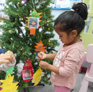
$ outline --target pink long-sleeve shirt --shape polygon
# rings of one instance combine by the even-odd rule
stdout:
[[[64,47],[62,46],[64,45],[62,45],[57,54],[55,57],[53,64],[54,66],[59,67],[59,74],[57,74],[53,72],[51,72],[51,76],[50,80],[54,85],[58,86],[62,86],[67,87],[71,89],[74,87],[77,76],[79,72],[79,70],[81,66],[83,59],[84,55],[84,51],[83,42],[81,41],[82,42],[78,42],[74,44]]]

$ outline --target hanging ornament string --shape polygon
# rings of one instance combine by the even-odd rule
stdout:
[[[35,5],[33,0],[32,1],[32,6],[29,2],[28,5],[32,8],[30,9],[34,9],[31,11],[35,10]]]
[[[33,10],[35,10],[35,6],[33,0],[32,0]]]
[[[44,25],[41,25],[41,29],[42,28],[40,39],[41,37],[41,40],[44,32]],[[42,20],[45,20],[45,14],[43,10],[42,16]]]

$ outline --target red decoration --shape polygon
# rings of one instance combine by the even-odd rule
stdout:
[[[22,73],[22,77],[24,81],[24,82],[28,82],[33,79],[33,68],[30,60],[26,60],[28,61],[25,61],[25,65],[23,67]]]
[[[0,92],[2,90],[1,86],[0,88]]]

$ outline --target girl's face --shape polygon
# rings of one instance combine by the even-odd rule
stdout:
[[[30,76],[29,73],[25,72],[27,73],[24,73],[25,78],[26,77],[29,77]]]
[[[56,31],[59,36],[59,38],[62,42],[63,43],[66,45],[69,45],[75,42],[75,39],[77,35],[77,34],[76,30],[74,33],[73,31],[68,34],[66,32]]]
[[[32,26],[35,26],[37,24],[35,23],[37,22],[33,21],[31,22]]]

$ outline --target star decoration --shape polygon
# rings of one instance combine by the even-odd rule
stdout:
[[[18,88],[17,84],[19,83],[17,82],[15,83],[13,82],[14,78],[14,74],[12,77],[9,73],[8,76],[7,75],[6,80],[0,80],[0,82],[4,83],[1,85],[0,86],[2,89],[0,92],[18,92],[17,88]]]
[[[40,42],[35,44],[37,45],[34,47],[36,47],[35,51],[44,51],[45,53],[46,49],[44,48],[47,48],[42,45],[44,45],[41,40]]]
[[[33,77],[33,80],[31,80],[35,82],[34,85],[34,86],[38,85],[38,84],[41,79],[41,76],[44,74],[42,72],[43,70],[39,68],[35,73]]]

